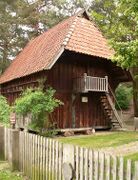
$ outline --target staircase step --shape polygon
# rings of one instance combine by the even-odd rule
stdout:
[[[112,112],[110,108],[109,110],[106,110],[106,114],[107,113],[112,115]]]
[[[112,122],[112,124],[119,124],[119,122]]]
[[[107,99],[101,99],[101,103],[108,103]]]
[[[106,111],[111,109],[107,106],[108,107],[104,107],[104,108]]]
[[[104,95],[104,96],[99,97],[102,99],[106,99],[108,98]]]
[[[122,127],[118,124],[111,124],[115,127]]]

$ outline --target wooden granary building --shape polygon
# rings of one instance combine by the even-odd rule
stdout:
[[[1,94],[7,97],[9,103],[12,104],[22,91],[24,89],[28,87],[34,87],[38,86],[38,80],[46,77],[45,87],[50,86],[56,90],[56,97],[60,99],[65,104],[56,109],[52,116],[53,121],[56,122],[58,128],[62,129],[67,128],[86,128],[90,127],[101,128],[109,128],[112,126],[122,126],[120,117],[114,107],[114,96],[115,90],[119,83],[122,82],[131,81],[131,77],[129,72],[122,69],[110,60],[113,52],[108,45],[107,40],[105,39],[100,31],[93,22],[91,22],[86,12],[75,15],[65,20],[60,23],[29,42],[19,55],[15,59],[0,78]],[[113,121],[113,114],[117,118]]]

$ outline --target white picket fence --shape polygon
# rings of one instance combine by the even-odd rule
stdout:
[[[60,180],[64,179],[62,171],[63,163],[71,163],[73,171],[75,180],[138,180],[138,162],[132,163],[129,159],[126,163],[122,157],[119,158],[108,155],[102,152],[94,151],[95,150],[69,145],[65,145],[55,140],[23,132],[19,132],[19,170],[23,172],[26,175],[32,180]],[[10,135],[11,131],[10,129],[5,129],[5,155],[6,159],[10,161],[11,156],[10,152],[11,144],[12,139]]]

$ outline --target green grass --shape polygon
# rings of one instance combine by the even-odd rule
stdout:
[[[120,145],[127,144],[131,142],[133,142],[138,141],[138,132],[113,132],[115,133],[106,134],[106,133],[103,135],[92,135],[86,136],[88,135],[82,136],[78,136],[58,138],[59,141],[65,143],[77,145],[85,147],[88,147],[96,149],[99,148],[97,149],[108,147],[116,147]]]
[[[138,152],[133,154],[127,155],[123,158],[125,158],[125,160],[131,159],[133,161],[138,161]]]
[[[134,163],[136,161],[138,161],[138,151],[137,153],[126,155],[124,157],[124,165],[126,170],[127,166],[127,160],[131,160],[132,164],[132,171],[134,174],[134,168],[135,170]]]
[[[5,161],[0,161],[0,180],[23,180],[23,178],[19,172],[12,172],[11,173],[10,168],[8,164],[9,163],[3,162]]]

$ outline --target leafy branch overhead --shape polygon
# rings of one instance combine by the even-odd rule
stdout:
[[[94,19],[97,23],[105,36],[109,39],[111,40],[111,44],[112,46],[115,50],[115,54],[113,58],[113,62],[114,61],[121,66],[130,70],[132,74],[134,80],[133,83],[133,89],[134,109],[135,113],[134,113],[138,118],[138,64],[138,5],[137,0],[112,0],[114,1],[106,0],[96,0],[98,1],[94,1],[92,6],[91,7],[91,14]]]
[[[113,60],[114,60],[123,67],[128,68],[136,66],[138,66],[138,14],[138,5],[137,0],[112,0],[114,1],[106,0],[97,0],[99,1],[94,1],[93,6],[90,8],[92,9],[91,13],[93,17],[106,37],[111,40],[111,43],[116,52],[114,57]]]

